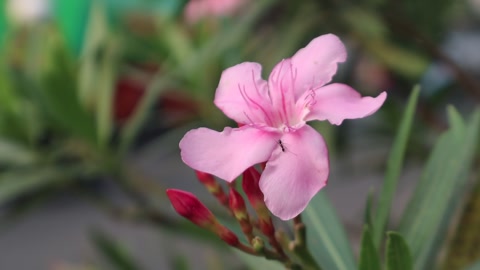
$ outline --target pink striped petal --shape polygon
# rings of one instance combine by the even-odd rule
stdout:
[[[245,124],[259,123],[263,124],[266,123],[265,116],[268,115],[271,107],[268,95],[267,83],[262,79],[261,74],[262,67],[259,63],[245,62],[227,69],[222,73],[216,93],[214,102],[216,106],[226,114],[230,118],[238,123]]]
[[[182,159],[187,165],[196,170],[212,174],[227,181],[231,182],[248,168],[254,165],[268,160],[273,150],[277,145],[279,134],[266,132],[261,130],[245,126],[243,127],[234,129],[227,127],[221,132],[219,132],[205,128],[201,128],[192,130],[187,133],[180,142],[181,155]]]
[[[318,89],[315,93],[315,102],[305,120],[307,121],[314,120],[327,120],[332,124],[339,125],[346,119],[353,119],[362,118],[370,115],[377,111],[383,104],[387,96],[386,92],[383,92],[375,98],[371,97],[363,97],[356,91],[352,88],[344,84],[334,83]]]
[[[281,145],[278,143],[272,154],[260,179],[260,188],[264,194],[265,198],[265,202],[270,211],[276,216],[284,220],[292,219],[303,211],[313,196],[322,188],[326,185],[329,173],[329,166],[328,151],[324,140],[321,135],[310,126],[306,125],[304,127],[294,132],[284,134],[281,139]]]

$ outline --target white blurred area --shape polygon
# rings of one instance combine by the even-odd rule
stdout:
[[[51,5],[50,0],[6,0],[6,10],[9,19],[12,23],[21,25],[30,24],[34,24],[43,20],[47,19],[51,14]]]

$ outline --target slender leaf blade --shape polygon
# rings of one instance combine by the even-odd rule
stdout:
[[[413,270],[413,263],[410,251],[405,241],[401,235],[395,232],[387,232],[386,259],[386,270]]]
[[[280,269],[283,267],[280,263],[276,261],[268,260],[262,257],[258,257],[250,255],[236,249],[232,249],[233,253],[244,262],[248,269],[252,270],[269,269]]]
[[[374,220],[373,233],[374,243],[379,247],[384,230],[388,221],[389,216],[394,194],[396,189],[398,180],[400,176],[409,137],[413,122],[416,106],[420,91],[420,86],[415,86],[411,94],[397,134],[395,138],[391,152],[388,159],[385,179],[382,190],[380,194],[378,206]]]
[[[367,225],[365,225],[362,236],[361,248],[359,262],[359,270],[380,270],[381,268],[380,260],[379,255],[373,241],[372,235]]]
[[[356,269],[356,265],[352,251],[344,229],[323,190],[312,199],[309,205],[302,215],[305,224],[307,229],[307,245],[312,254],[323,269],[332,269],[345,270]]]
[[[465,270],[480,270],[480,260],[478,261],[470,266],[471,267],[469,267]]]
[[[478,140],[478,135],[480,127],[480,110],[477,110],[467,125],[464,131],[458,118],[450,112],[450,118],[452,122],[451,128],[440,137],[431,154],[418,185],[403,217],[399,228],[410,247],[414,258],[416,269],[424,269],[433,265],[448,228],[455,209],[461,200],[468,180],[468,172],[471,165]]]
[[[103,233],[97,231],[92,234],[92,239],[97,249],[112,266],[119,270],[139,270],[141,269],[137,262],[135,262],[131,255],[127,250],[122,244],[111,237]]]

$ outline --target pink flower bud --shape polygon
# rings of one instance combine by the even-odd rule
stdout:
[[[247,211],[244,200],[240,194],[234,189],[230,187],[230,194],[229,198],[230,198],[229,202],[230,208],[232,211],[235,217],[238,221],[244,234],[246,235],[249,240],[250,241],[253,237],[253,227],[250,221],[250,218]]]
[[[242,187],[246,194],[251,205],[255,208],[259,205],[259,204],[264,205],[264,196],[262,192],[259,187],[260,173],[253,167],[249,167],[243,174],[243,176]]]
[[[168,189],[166,192],[172,205],[177,213],[189,220],[200,227],[209,229],[214,226],[218,223],[215,217],[212,213],[204,204],[199,201],[197,197],[191,193],[180,190],[172,189]]]
[[[218,225],[215,231],[215,232],[222,240],[231,246],[238,246],[240,242],[239,241],[238,237],[231,231],[222,225]]]
[[[206,185],[213,185],[217,184],[213,176],[213,175],[199,171],[195,171],[197,177],[200,182]]]
[[[251,167],[243,173],[243,177],[242,186],[247,196],[250,203],[256,212],[259,219],[259,228],[264,235],[271,236],[274,234],[275,230],[270,214],[266,205],[264,201],[264,196],[262,192],[259,187],[260,173],[253,167]]]
[[[230,188],[229,204],[232,211],[237,220],[243,220],[247,219],[248,221],[248,215],[245,204],[244,200],[240,194],[234,189]]]

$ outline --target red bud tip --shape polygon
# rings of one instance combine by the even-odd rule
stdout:
[[[216,232],[222,240],[231,246],[238,246],[239,242],[240,244],[238,237],[231,231],[225,227],[221,225],[219,227],[218,225]]]
[[[197,177],[199,181],[205,185],[209,186],[210,185],[215,185],[217,184],[213,176],[213,175],[206,173],[198,171],[195,171]]]
[[[172,205],[177,213],[189,220],[195,224],[201,227],[207,228],[215,224],[216,224],[216,219],[212,213],[204,204],[199,201],[197,197],[191,193],[180,190],[172,189],[168,189],[166,192]]]
[[[234,189],[230,188],[229,204],[230,208],[233,212],[237,220],[241,220],[248,219],[248,216],[244,200],[240,194]]]
[[[243,189],[245,192],[251,205],[255,208],[258,204],[264,204],[264,196],[262,192],[259,187],[260,175],[260,173],[253,167],[249,167],[243,174],[243,178],[242,185]]]
[[[267,218],[269,219],[259,219],[259,228],[262,233],[267,236],[272,237],[273,237],[275,233],[275,229],[271,218]]]

